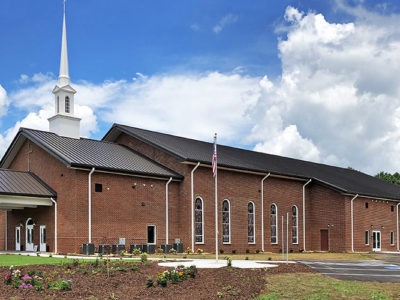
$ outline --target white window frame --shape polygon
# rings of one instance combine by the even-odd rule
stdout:
[[[157,228],[155,224],[147,224],[146,228],[147,230],[146,232],[147,238],[146,244],[149,245],[156,245],[157,243]],[[154,243],[149,243],[148,241],[148,227],[149,227],[152,226],[154,227]]]
[[[203,201],[202,197],[198,196],[195,199],[195,205],[194,210],[195,208],[195,214],[196,212],[196,203],[197,199],[200,199],[202,204],[202,233],[201,238],[202,236],[202,242],[197,242],[196,239],[196,231],[195,234],[195,244],[204,244],[204,199]],[[195,223],[196,225],[196,220]],[[195,227],[196,229],[196,226]]]
[[[366,230],[365,233],[366,235],[368,232],[367,238],[368,236],[368,243],[365,243],[365,245],[369,246],[370,244],[370,230]],[[365,236],[364,237],[365,239]]]
[[[249,201],[247,205],[247,214],[249,218],[248,205],[250,202],[253,206],[253,242],[248,242],[248,244],[256,244],[256,237],[255,230],[256,226],[255,217],[255,205],[253,201]],[[249,224],[248,225],[249,227]],[[249,235],[248,236],[249,238]]]
[[[293,243],[293,227],[294,227],[292,223],[292,243],[294,245],[298,245],[299,243],[299,228],[298,224],[299,216],[299,211],[297,205],[293,205],[292,208],[292,210],[294,206],[296,209],[296,226],[295,224],[296,230],[296,241],[297,242]],[[292,221],[293,223],[293,210],[292,212]]]
[[[229,230],[229,233],[228,238],[229,236],[229,240],[228,242],[224,242],[223,240],[223,244],[231,244],[231,204],[229,199],[224,199],[222,203],[222,225],[224,224],[223,221],[223,213],[224,215],[223,204],[226,200],[228,204],[229,222],[228,226]],[[222,241],[223,239],[223,231],[222,229]]]
[[[394,231],[391,231],[390,234],[390,245],[393,246],[395,245]],[[393,244],[392,242],[393,240]]]
[[[270,231],[271,235],[270,240],[271,240],[271,244],[276,245],[279,243],[279,228],[278,211],[278,207],[276,203],[272,203],[270,207],[270,220],[271,218],[271,209],[272,205],[274,205],[276,209],[276,219],[275,217],[276,223],[276,242],[272,242],[272,230]],[[271,226],[271,219],[270,221],[270,228]]]

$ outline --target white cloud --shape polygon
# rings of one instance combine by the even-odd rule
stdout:
[[[0,117],[6,113],[9,102],[7,95],[7,93],[5,89],[3,88],[1,84],[0,85]]]
[[[221,17],[220,21],[213,27],[213,31],[217,34],[219,34],[226,26],[237,22],[238,18],[239,17],[230,13],[230,14],[225,15],[222,19]]]
[[[306,14],[288,6],[284,18],[288,23],[286,38],[281,39],[278,46],[282,63],[282,77],[274,83],[264,78],[261,85],[264,91],[253,112],[255,125],[248,140],[256,143],[256,148],[268,152],[344,166],[348,165],[370,173],[375,173],[382,169],[390,171],[400,170],[400,133],[399,129],[400,85],[400,22],[398,16],[383,17],[366,11],[358,7],[354,13],[356,17],[353,23],[337,24],[328,22],[323,15],[311,12]]]

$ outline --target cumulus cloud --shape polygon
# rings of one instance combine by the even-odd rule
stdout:
[[[3,88],[1,84],[0,85],[0,117],[6,113],[7,109],[9,103],[6,90]]]
[[[219,34],[226,26],[237,22],[238,18],[238,16],[234,15],[230,13],[230,14],[225,15],[224,17],[220,19],[218,23],[213,27],[213,31],[217,34]]]
[[[345,166],[349,165],[372,174],[383,169],[390,171],[400,170],[400,161],[398,154],[400,143],[399,118],[400,95],[399,91],[400,81],[400,38],[399,21],[392,16],[384,17],[356,8],[354,22],[342,24],[328,22],[323,15],[312,12],[304,13],[292,7],[287,7],[284,18],[288,23],[286,36],[281,39],[278,46],[282,65],[282,76],[274,82],[265,77],[262,84],[263,92],[253,112],[256,120],[248,141],[256,143],[256,149],[296,157]]]

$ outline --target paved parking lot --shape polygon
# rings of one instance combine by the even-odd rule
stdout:
[[[394,264],[390,262],[380,261],[299,261],[313,268],[323,274],[337,279],[344,280],[370,281],[385,282],[396,282],[400,283],[400,264]]]

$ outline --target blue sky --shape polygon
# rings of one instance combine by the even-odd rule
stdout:
[[[349,165],[370,173],[383,170],[400,170],[400,160],[392,161],[400,145],[397,133],[398,69],[396,51],[387,51],[400,41],[398,14],[399,7],[395,1],[386,1],[377,5],[375,1],[284,1],[280,0],[262,1],[145,1],[67,0],[67,31],[71,81],[77,92],[77,112],[84,118],[83,135],[100,139],[112,123],[117,122],[212,141],[213,131],[219,131],[222,143],[283,155],[343,166]],[[18,1],[4,0],[0,5],[0,155],[5,150],[20,125],[44,130],[53,105],[51,91],[58,73],[61,37],[62,0]],[[376,68],[385,68],[385,74],[377,74]],[[382,157],[382,151],[389,148],[391,152]],[[370,63],[371,69],[364,70]],[[378,109],[372,103],[379,103]]]

